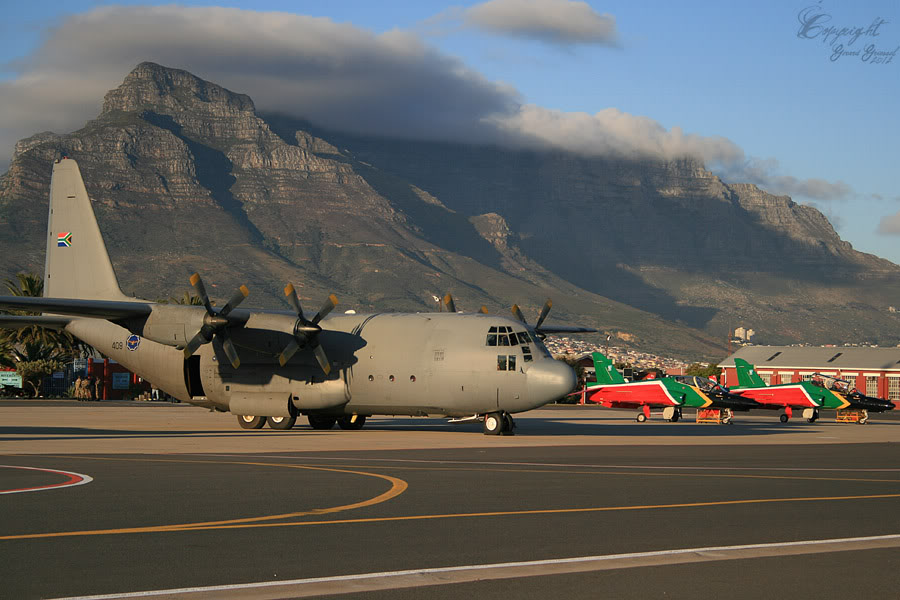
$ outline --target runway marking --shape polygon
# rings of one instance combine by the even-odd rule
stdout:
[[[559,463],[482,461],[449,460],[399,459],[343,456],[337,457],[327,457],[312,455],[301,455],[297,456],[260,453],[254,456],[263,456],[268,459],[282,458],[297,460],[320,460],[324,461],[351,460],[362,460],[376,462],[395,462],[404,463],[514,466],[565,467],[621,469],[666,470],[682,469],[686,470],[739,471],[779,471],[794,472],[798,471],[825,472],[838,471],[861,472],[900,472],[900,468],[860,468],[814,467],[766,467],[708,466],[686,465],[682,466],[674,465],[632,465]],[[201,453],[196,456],[229,457],[246,457],[253,454]]]
[[[632,505],[601,507],[591,507],[556,509],[543,509],[414,515],[332,520],[282,522],[278,523],[246,522],[241,523],[213,522],[208,525],[198,524],[170,525],[144,527],[28,534],[0,536],[0,540],[42,539],[47,538],[84,536],[115,535],[134,533],[153,533],[237,529],[357,524],[385,523],[390,522],[513,516],[522,516],[634,511],[756,504],[808,502],[823,501],[839,501],[900,498],[900,493],[844,496],[748,499],[649,505]]]
[[[366,507],[387,501],[403,493],[408,487],[407,482],[398,478],[382,474],[327,467],[299,465],[289,465],[278,463],[242,462],[198,461],[158,459],[130,459],[91,457],[79,457],[97,460],[122,460],[142,462],[178,462],[221,464],[234,464],[258,466],[269,466],[281,468],[292,468],[354,474],[373,477],[385,480],[391,483],[390,489],[372,498],[350,504],[274,515],[192,523],[99,530],[89,530],[0,536],[0,540],[37,539],[60,537],[111,535],[133,533],[151,533],[177,531],[203,530],[234,527],[251,523],[279,520],[304,516],[323,515]]]
[[[182,598],[191,595],[220,598],[245,598],[248,590],[263,590],[267,588],[285,588],[265,597],[289,597],[293,598],[398,589],[437,585],[620,569],[730,560],[790,556],[900,547],[900,534],[875,536],[689,548],[540,560],[414,569],[289,580],[147,591],[62,598],[56,600],[105,600],[170,596]],[[261,592],[253,597],[263,597]]]
[[[590,475],[629,476],[642,477],[673,477],[722,478],[813,481],[848,482],[900,483],[900,479],[884,479],[862,478],[771,475],[734,474],[724,473],[689,473],[667,472],[662,473],[594,470],[586,471],[551,469],[494,469],[458,467],[433,468],[425,467],[410,467],[385,465],[380,468],[411,471],[462,471],[472,473],[478,472],[497,473],[544,473]],[[345,468],[362,468],[367,465],[333,465]]]
[[[30,487],[4,490],[0,490],[0,495],[7,494],[41,491],[71,487],[86,484],[94,480],[90,476],[78,473],[52,469],[22,466],[4,465],[0,465],[0,468],[40,471],[49,473],[62,475],[68,478],[64,482]]]

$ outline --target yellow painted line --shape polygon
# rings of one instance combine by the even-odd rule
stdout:
[[[845,482],[900,483],[900,479],[883,479],[799,476],[714,473],[682,472],[653,472],[643,471],[639,472],[621,471],[590,471],[559,469],[518,469],[451,467],[413,467],[386,465],[376,465],[381,469],[412,471],[463,471],[471,473],[484,472],[511,473],[548,473],[557,474],[631,476],[719,478],[792,480]],[[336,467],[357,469],[371,467],[370,465],[331,465]]]
[[[511,516],[551,515],[586,513],[635,511],[758,504],[861,500],[870,499],[887,499],[900,498],[900,494],[872,494],[867,495],[749,499],[650,505],[635,505],[554,509],[542,509],[511,511],[499,511],[464,513],[454,513],[332,520],[284,522],[278,523],[241,523],[226,525],[192,526],[181,527],[169,526],[85,531],[30,534],[0,537],[1,540],[43,539],[43,538],[166,532],[237,529],[352,524],[383,523],[392,522]]]
[[[373,477],[385,480],[391,483],[391,488],[378,496],[350,504],[272,515],[215,521],[101,530],[91,530],[0,536],[0,540],[32,539],[58,537],[104,535],[174,531],[187,531],[195,528],[206,529],[265,521],[281,520],[295,517],[329,514],[371,506],[391,499],[406,491],[408,484],[403,479],[375,473],[327,467],[273,463],[224,461],[198,461],[155,459],[119,459],[113,458],[109,460],[126,460],[142,462],[178,462],[245,465],[303,469],[352,474]],[[79,457],[100,460],[105,460],[100,457]]]

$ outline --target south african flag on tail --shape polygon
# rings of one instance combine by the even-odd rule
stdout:
[[[72,232],[60,232],[57,237],[58,247],[72,247]]]

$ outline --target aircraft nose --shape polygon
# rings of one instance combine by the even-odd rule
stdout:
[[[563,397],[574,389],[576,384],[576,376],[574,370],[564,362],[556,360],[543,360],[534,363],[528,371],[527,376],[529,399],[535,406],[540,406]]]

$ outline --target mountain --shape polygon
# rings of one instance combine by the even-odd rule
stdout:
[[[9,170],[0,180],[0,249],[5,257],[0,275],[42,270],[50,162],[62,154],[78,160],[124,291],[151,299],[180,295],[191,272],[199,270],[221,298],[245,282],[256,306],[286,307],[280,289],[293,280],[310,309],[335,291],[345,307],[360,310],[436,310],[433,297],[452,291],[459,305],[472,311],[484,303],[495,313],[517,301],[532,316],[548,296],[555,300],[553,320],[595,326],[641,349],[687,357],[722,358],[725,332],[743,324],[771,341],[891,341],[900,335],[896,314],[887,312],[900,293],[900,266],[853,250],[817,210],[745,185],[727,185],[694,161],[657,162],[614,160],[456,144],[363,138],[324,130],[283,116],[258,114],[251,99],[179,70],[142,62],[105,98],[100,116],[72,134],[41,133],[19,142]]]

